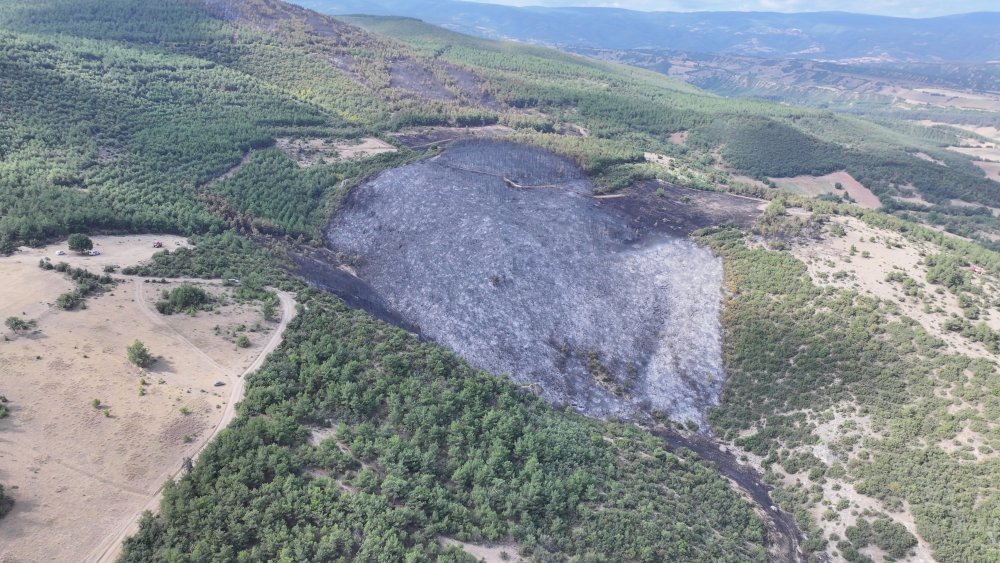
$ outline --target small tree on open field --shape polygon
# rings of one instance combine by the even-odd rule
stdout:
[[[32,320],[26,320],[16,316],[10,316],[5,321],[5,326],[16,333],[24,332],[31,329],[36,323]]]
[[[146,367],[154,362],[154,358],[146,346],[142,342],[137,339],[131,345],[127,346],[126,351],[128,361],[140,367]]]
[[[93,248],[93,242],[88,236],[78,233],[70,235],[68,239],[68,246],[70,250],[80,253],[83,253]]]

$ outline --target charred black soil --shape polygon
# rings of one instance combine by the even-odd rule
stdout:
[[[426,149],[436,145],[442,146],[465,141],[481,139],[496,139],[509,135],[513,130],[507,127],[499,125],[471,127],[419,127],[405,130],[392,136],[405,146],[412,149]]]
[[[659,232],[675,236],[684,236],[703,228],[722,225],[730,225],[745,229],[750,227],[761,213],[760,208],[766,201],[730,194],[690,189],[658,180],[648,180],[611,195],[597,197],[601,204],[616,211],[628,219],[628,225],[641,232]]]

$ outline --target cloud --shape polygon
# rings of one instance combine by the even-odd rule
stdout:
[[[998,7],[996,0],[954,0],[948,3],[937,0],[732,0],[619,0],[615,1],[599,0],[474,0],[487,3],[523,6],[546,6],[550,7],[567,6],[612,7],[646,11],[723,11],[727,10],[795,12],[816,11],[840,11],[906,17],[926,17],[982,11],[997,11]]]

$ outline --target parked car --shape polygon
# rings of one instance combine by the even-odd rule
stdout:
[[[98,256],[101,254],[100,251],[95,249],[92,249],[87,251],[87,255],[92,256]]]
[[[55,254],[58,256],[62,256],[66,254],[66,252],[62,250],[57,250]]]

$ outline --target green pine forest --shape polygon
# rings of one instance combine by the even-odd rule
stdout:
[[[704,230],[696,238],[724,258],[729,289],[723,321],[728,384],[710,419],[715,436],[761,458],[775,498],[807,532],[806,558],[834,551],[849,561],[870,560],[860,551],[871,544],[899,559],[917,539],[880,513],[863,514],[845,537],[825,537],[807,509],[821,500],[825,480],[844,480],[889,511],[910,506],[919,533],[940,561],[1000,561],[1000,491],[1000,395],[996,362],[951,354],[892,303],[812,284],[803,265],[779,243],[803,228],[778,210],[780,204],[813,209],[812,228],[829,231],[832,217],[849,216],[910,239],[931,240],[944,248],[933,284],[967,298],[974,308],[999,310],[1000,303],[963,280],[943,275],[949,264],[974,264],[1000,275],[1000,244],[983,234],[1000,233],[1000,222],[985,206],[1000,207],[1000,187],[963,156],[943,149],[970,134],[954,129],[715,96],[655,73],[583,58],[540,47],[470,38],[408,19],[356,17],[336,21],[275,0],[8,0],[0,8],[0,253],[59,240],[71,234],[172,233],[190,236],[195,249],[172,250],[127,273],[159,277],[237,277],[254,287],[273,285],[297,291],[299,311],[280,348],[247,383],[247,395],[232,426],[207,448],[190,474],[166,486],[159,516],[144,517],[139,533],[127,541],[121,561],[470,561],[469,554],[438,541],[513,542],[533,561],[767,561],[765,525],[750,505],[708,464],[687,451],[667,452],[661,440],[632,424],[597,421],[554,409],[504,378],[474,370],[455,356],[307,287],[288,271],[288,250],[322,244],[321,231],[347,191],[369,176],[439,150],[406,148],[391,135],[411,127],[503,125],[514,129],[511,139],[544,147],[575,160],[603,193],[655,178],[694,188],[777,199],[756,232],[778,242],[767,249],[749,244],[750,234],[727,228]],[[835,202],[789,198],[735,177],[765,178],[847,171],[887,203],[879,212]],[[871,418],[879,437],[839,443],[847,463],[828,465],[807,452],[818,440],[805,409],[824,417],[844,405]],[[394,144],[399,152],[302,167],[275,145],[278,138],[356,141],[370,136]],[[969,424],[990,441],[982,462],[958,459],[933,445]],[[965,318],[953,328],[997,352],[1000,336]],[[979,408],[955,412],[936,390],[943,388]],[[915,189],[931,206],[911,206],[891,198]],[[644,161],[647,151],[671,157],[669,169]],[[789,486],[771,467],[801,478]],[[960,243],[928,226],[970,237]],[[689,133],[684,146],[668,140],[679,131]],[[953,198],[981,205],[956,208]],[[935,166],[917,153],[948,163]],[[568,125],[588,134],[566,135]]]

